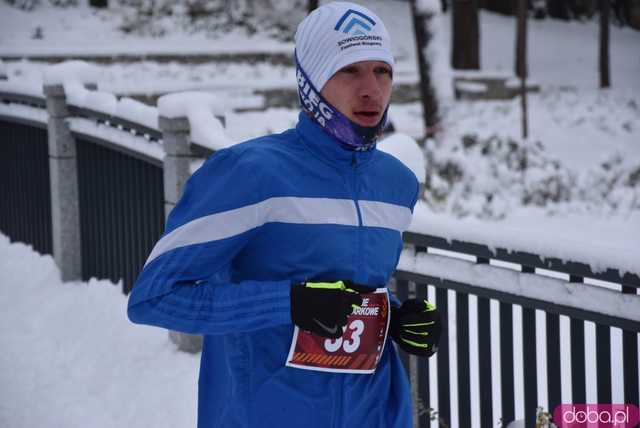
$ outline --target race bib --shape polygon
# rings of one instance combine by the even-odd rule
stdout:
[[[292,367],[310,370],[334,372],[367,374],[374,372],[383,351],[387,335],[389,320],[389,305],[388,290],[384,288],[378,288],[373,293],[361,294],[363,301],[361,308],[354,308],[352,314],[348,316],[348,322],[342,337],[335,339],[328,339],[300,329],[295,325],[293,337],[286,365]]]

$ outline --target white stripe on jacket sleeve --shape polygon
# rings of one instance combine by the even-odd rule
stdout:
[[[410,209],[404,206],[388,203],[376,201],[359,201],[359,204],[362,216],[363,225],[367,227],[380,227],[395,230],[401,233],[405,231],[410,225],[412,218],[412,213]]]
[[[349,199],[286,197],[273,197],[260,202],[235,209],[206,216],[193,220],[175,229],[157,242],[147,260],[145,266],[161,255],[176,248],[229,238],[243,233],[267,223],[316,224],[332,224],[352,226],[358,226],[358,217],[354,201]]]

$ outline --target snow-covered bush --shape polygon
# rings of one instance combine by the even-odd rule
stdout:
[[[144,35],[160,36],[177,29],[192,33],[203,32],[213,36],[229,31],[234,28],[241,28],[250,34],[260,32],[266,35],[291,41],[298,22],[303,18],[306,11],[306,0],[119,0],[123,18],[120,27],[123,31]]]
[[[7,0],[7,2],[13,6],[23,10],[29,11],[34,9],[40,2],[40,0]]]
[[[457,144],[442,147],[432,140],[426,142],[427,174],[425,200],[434,210],[449,212],[460,217],[471,215],[479,217],[499,219],[507,215],[510,210],[520,206],[533,206],[542,207],[552,213],[559,210],[573,211],[627,212],[640,209],[640,160],[625,162],[620,156],[616,156],[589,170],[577,172],[569,169],[559,160],[549,155],[541,142],[523,142],[507,137],[491,136],[483,139],[469,133]]]
[[[41,4],[41,0],[5,0],[10,4],[20,9],[28,11],[32,10]],[[78,5],[78,0],[45,0],[54,6],[63,7],[74,6]]]
[[[60,7],[64,7],[77,6],[78,4],[78,0],[49,0],[50,3],[55,6]]]

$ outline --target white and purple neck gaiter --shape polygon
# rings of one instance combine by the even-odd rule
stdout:
[[[373,148],[387,123],[387,107],[379,124],[373,127],[364,127],[355,123],[339,111],[325,99],[315,87],[302,68],[295,56],[298,94],[301,106],[308,116],[347,149],[358,151],[365,151]]]

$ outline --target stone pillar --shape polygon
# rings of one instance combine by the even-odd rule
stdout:
[[[168,118],[159,116],[159,126],[162,132],[165,155],[163,168],[165,217],[167,217],[180,198],[185,184],[191,174],[190,169],[191,162],[197,158],[190,148],[190,125],[187,118]],[[202,349],[202,336],[170,331],[169,336],[171,341],[177,345],[179,349],[186,352],[195,353]]]
[[[48,122],[47,126],[50,175],[53,242],[53,250],[54,258],[61,272],[62,281],[72,281],[81,279],[81,247],[76,149],[76,144],[66,120],[69,116],[64,89],[63,85],[45,85],[44,90],[48,115]]]

